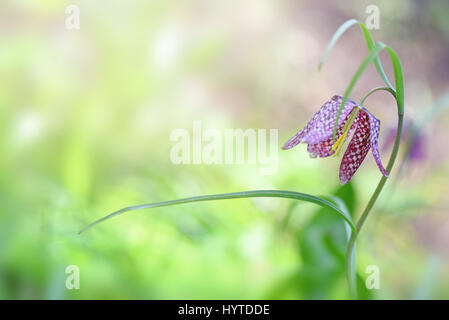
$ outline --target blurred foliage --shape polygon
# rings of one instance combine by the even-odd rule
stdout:
[[[344,273],[345,230],[341,219],[309,204],[294,204],[288,200],[262,199],[201,203],[130,213],[107,222],[80,236],[76,232],[97,218],[124,206],[196,195],[258,189],[283,189],[341,198],[352,212],[359,213],[380,177],[373,161],[367,159],[350,186],[338,187],[338,160],[308,158],[304,148],[280,153],[277,174],[262,177],[256,165],[175,165],[170,162],[170,132],[179,127],[191,131],[193,120],[202,120],[203,128],[279,128],[279,144],[292,135],[329,97],[342,91],[367,51],[358,30],[350,31],[335,48],[321,73],[316,72],[318,61],[334,29],[351,16],[364,21],[369,1],[208,1],[204,0],[174,1],[24,1],[8,0],[0,2],[0,82],[0,299],[105,299],[122,298],[145,299],[259,299],[343,299],[348,297]],[[358,282],[363,289],[368,265],[378,265],[381,271],[381,289],[363,292],[362,298],[449,298],[447,191],[449,173],[447,143],[449,138],[447,111],[426,127],[426,158],[408,166],[405,176],[395,184],[389,182],[358,241]],[[448,88],[449,46],[448,1],[384,1],[379,1],[381,29],[373,32],[374,37],[394,46],[404,63],[407,117],[416,117]],[[368,106],[382,121],[382,134],[393,125],[394,105],[386,94],[371,97]],[[66,30],[64,23],[66,6],[76,3],[81,9],[81,30]],[[381,82],[372,67],[353,91],[355,100]],[[81,290],[67,290],[65,269],[69,264],[80,267]],[[383,61],[387,73],[392,76],[390,64]],[[381,154],[386,160],[390,149]]]

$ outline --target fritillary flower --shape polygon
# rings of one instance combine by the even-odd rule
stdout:
[[[378,141],[380,125],[380,121],[367,110],[350,99],[347,100],[343,108],[339,120],[335,143],[333,139],[333,130],[338,111],[344,97],[335,94],[330,100],[325,103],[302,130],[284,144],[282,149],[287,150],[297,145],[302,142],[308,144],[308,152],[312,158],[321,157],[337,156],[342,148],[347,138],[353,134],[348,146],[343,156],[339,172],[339,177],[342,184],[349,182],[362,163],[370,149],[379,168],[382,174],[388,177],[388,173],[382,165],[378,148]]]

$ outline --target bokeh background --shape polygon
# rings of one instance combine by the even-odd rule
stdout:
[[[338,179],[339,159],[309,159],[304,146],[279,153],[279,169],[274,175],[262,176],[256,165],[175,165],[170,162],[170,133],[177,128],[192,130],[193,120],[202,120],[203,129],[279,128],[279,147],[298,130],[329,97],[342,92],[367,52],[360,30],[356,26],[346,33],[331,53],[321,72],[316,71],[319,60],[336,28],[350,17],[365,21],[367,5],[376,4],[380,10],[380,30],[372,30],[374,38],[392,46],[402,59],[405,77],[407,119],[413,123],[432,113],[434,104],[449,88],[449,3],[445,1],[358,1],[192,0],[110,1],[3,0],[0,4],[0,298],[5,299],[312,299],[343,299],[349,297],[344,275],[344,229],[341,219],[310,204],[274,199],[249,199],[201,203],[129,213],[106,222],[78,236],[77,232],[90,222],[124,206],[197,195],[257,189],[287,189],[318,195],[337,195],[358,215],[381,177],[370,154],[350,184],[341,188]],[[438,116],[429,116],[419,135],[422,152],[400,168],[405,146],[390,180],[360,235],[357,248],[359,276],[363,284],[369,264],[380,267],[380,290],[363,291],[362,297],[370,299],[449,298],[448,139],[448,113],[442,109]],[[388,138],[396,123],[395,104],[386,92],[371,96],[365,105],[382,121],[380,146],[385,164],[391,150]],[[355,88],[351,97],[357,101],[371,88],[383,84],[372,65]],[[81,30],[67,30],[65,8],[73,3],[80,8]],[[66,290],[66,266],[80,267],[80,290]],[[382,60],[388,74],[393,78],[389,58],[382,52]]]

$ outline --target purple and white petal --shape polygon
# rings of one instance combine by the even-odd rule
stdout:
[[[321,157],[328,157],[334,154],[336,152],[331,150],[334,143],[343,133],[343,127],[345,126],[341,125],[337,130],[336,138],[334,142],[333,136],[326,140],[316,144],[309,144],[307,149],[309,153],[312,158]],[[357,124],[357,117],[346,135],[345,142],[347,139],[355,128]]]
[[[321,157],[328,157],[335,153],[333,152],[335,151],[331,151],[331,148],[334,142],[332,138],[331,136],[331,138],[325,141],[315,144],[309,144],[307,148],[307,149],[309,153],[312,158]],[[338,129],[339,132],[338,136],[341,135],[341,129]]]
[[[339,175],[341,183],[345,184],[350,181],[357,170],[365,158],[370,148],[370,119],[367,113],[362,110],[358,113],[357,118],[357,128],[353,136],[343,157],[341,162]]]
[[[335,120],[343,97],[340,95],[334,95],[331,99],[324,104],[303,129],[299,131],[296,135],[285,143],[282,149],[286,150],[291,148],[302,142],[313,145],[327,140],[332,137]],[[339,120],[338,127],[341,127],[346,121],[350,113],[357,105],[352,99],[348,99],[344,106]]]
[[[304,135],[304,132],[307,127],[307,126],[301,130],[294,136],[285,143],[282,147],[283,150],[287,150],[292,148],[299,144],[302,140]]]
[[[381,160],[379,151],[378,146],[378,140],[380,128],[380,120],[378,119],[367,110],[364,107],[363,109],[367,114],[369,118],[370,126],[370,144],[372,152],[373,155],[377,165],[379,168],[382,174],[387,177],[389,176],[386,170],[383,166]]]

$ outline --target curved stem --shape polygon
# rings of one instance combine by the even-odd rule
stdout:
[[[377,87],[372,89],[363,97],[363,98],[359,103],[359,105],[363,105],[363,104],[368,97],[375,92],[378,91],[382,90],[390,92],[396,99],[396,94],[394,90],[392,88],[386,87]]]
[[[362,214],[356,224],[356,230],[351,235],[348,244],[346,255],[346,272],[351,293],[355,299],[357,296],[355,262],[355,243],[358,235],[369,214],[385,184],[388,178],[383,175],[376,188]],[[400,144],[403,122],[403,114],[398,113],[398,118],[397,131],[393,148],[389,161],[385,170],[390,174],[397,156]],[[363,101],[372,93],[379,90],[386,90],[392,92],[385,87],[384,87],[382,88],[376,88],[370,91],[362,101]]]

